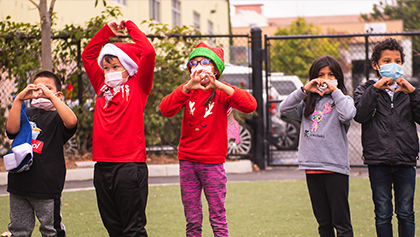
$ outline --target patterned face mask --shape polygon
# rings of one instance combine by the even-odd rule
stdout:
[[[213,67],[210,65],[202,66],[204,65],[199,64],[198,65],[192,68],[191,71],[191,75],[196,71],[202,69],[203,69],[203,72],[199,75],[203,76],[205,73],[204,71],[206,71],[210,73],[211,73]]]

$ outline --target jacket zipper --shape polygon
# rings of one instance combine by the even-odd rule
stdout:
[[[394,102],[393,104],[394,96],[395,94],[393,93],[391,100],[391,157],[390,162],[391,160],[391,165],[394,165]]]

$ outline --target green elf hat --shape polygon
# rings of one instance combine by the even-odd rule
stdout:
[[[201,41],[195,48],[190,55],[188,59],[189,62],[192,58],[201,56],[204,57],[211,59],[216,66],[218,72],[217,73],[216,78],[218,79],[224,70],[225,69],[224,60],[224,50],[221,48],[211,47],[202,42]],[[188,70],[191,72],[191,68],[189,68],[187,63]]]

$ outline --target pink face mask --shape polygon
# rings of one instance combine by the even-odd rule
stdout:
[[[122,85],[127,82],[129,77],[125,78],[123,78],[123,72],[126,70],[122,71],[113,72],[105,74],[105,84],[112,88],[116,87],[120,85]]]
[[[36,108],[48,110],[50,109],[54,106],[52,102],[48,99],[44,98],[38,98],[36,99],[32,99],[31,104],[32,106]]]
[[[43,98],[35,98],[37,99],[32,99],[31,104],[32,106],[36,108],[48,110],[54,107],[54,105],[49,99]],[[54,96],[59,93],[60,92],[58,92],[54,94]]]

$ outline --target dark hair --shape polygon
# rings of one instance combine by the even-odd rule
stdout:
[[[327,56],[322,56],[316,59],[313,63],[309,71],[309,80],[318,78],[319,71],[324,67],[328,66],[335,77],[337,79],[338,85],[337,87],[344,93],[342,94],[347,94],[346,88],[344,84],[344,77],[341,66],[337,60],[333,56],[325,55]],[[320,99],[320,95],[316,93],[312,93],[307,97],[306,97],[304,101],[305,103],[304,116],[309,119],[311,115],[315,109],[316,101]]]
[[[405,54],[404,54],[402,45],[394,38],[387,38],[387,39],[377,42],[373,48],[371,58],[371,62],[376,64],[377,65],[380,58],[381,58],[383,50],[390,50],[394,51],[395,50],[400,52],[402,64],[404,63],[404,60]],[[380,77],[379,73],[376,69],[376,73],[378,77]]]
[[[114,58],[118,58],[119,57],[115,56],[107,54],[108,55],[105,55],[103,59],[108,63],[110,63],[110,60]]]
[[[61,91],[62,84],[60,78],[55,74],[49,71],[44,70],[44,71],[39,72],[34,76],[33,81],[34,82],[37,78],[42,77],[44,77],[49,78],[54,80],[54,83],[57,91]]]

